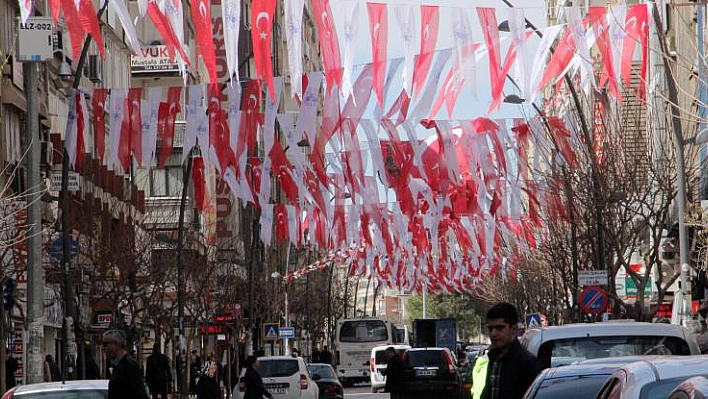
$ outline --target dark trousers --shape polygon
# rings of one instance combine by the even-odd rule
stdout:
[[[152,399],[167,399],[168,390],[167,387],[168,383],[166,382],[162,382],[154,383],[149,385],[150,395]]]

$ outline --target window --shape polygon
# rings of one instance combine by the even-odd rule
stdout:
[[[182,167],[167,167],[163,169],[155,169],[151,170],[151,196],[162,197],[166,196],[169,197],[180,197],[182,193]]]
[[[380,320],[361,320],[357,321],[347,321],[343,323],[341,327],[339,340],[342,342],[373,342],[384,341],[388,339],[388,336],[386,324]]]
[[[289,360],[261,360],[260,362],[259,373],[262,378],[283,377],[287,377],[297,373],[299,371],[299,367],[297,359]]]

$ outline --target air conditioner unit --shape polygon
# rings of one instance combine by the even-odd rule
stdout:
[[[95,55],[89,55],[88,64],[88,72],[87,74],[89,79],[94,82],[102,82],[102,62],[98,55],[94,54]]]
[[[41,147],[40,164],[44,166],[53,166],[53,144],[48,141],[41,141]]]

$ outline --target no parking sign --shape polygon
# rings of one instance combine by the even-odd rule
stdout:
[[[604,289],[599,286],[588,286],[590,287],[585,287],[580,291],[579,298],[579,306],[585,313],[596,315],[602,314],[607,309],[608,303],[608,298]]]

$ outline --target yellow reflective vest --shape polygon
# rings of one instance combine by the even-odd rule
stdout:
[[[488,367],[489,359],[487,353],[477,358],[472,369],[472,386],[471,391],[473,399],[480,399],[485,386]]]

